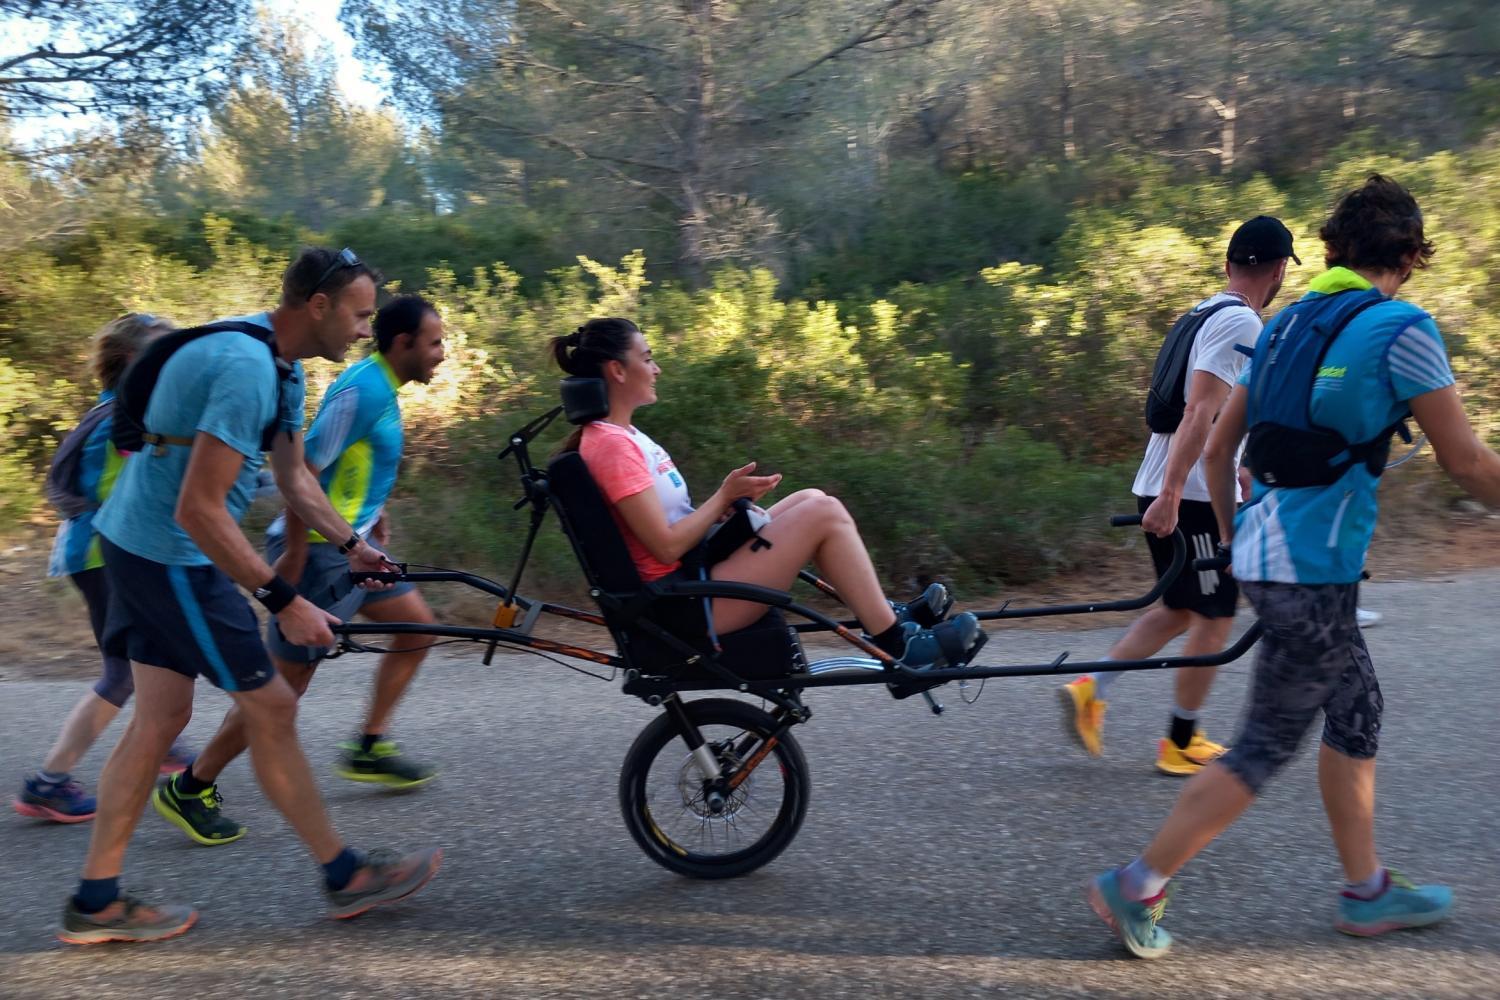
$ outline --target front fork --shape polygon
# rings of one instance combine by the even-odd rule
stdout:
[[[708,745],[697,725],[692,720],[679,696],[674,692],[663,700],[664,708],[687,747],[702,777],[705,793],[705,802],[712,813],[722,812],[727,802],[727,795],[744,782],[790,729],[811,715],[795,696],[786,699],[773,715],[778,726],[749,758],[744,757],[754,744],[754,736],[749,736],[743,745],[734,748],[744,764],[727,773],[715,749]]]

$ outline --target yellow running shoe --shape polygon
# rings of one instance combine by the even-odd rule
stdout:
[[[1159,742],[1159,750],[1155,766],[1163,773],[1175,776],[1189,776],[1198,772],[1208,763],[1225,753],[1227,748],[1206,738],[1201,731],[1195,731],[1187,748],[1181,750],[1169,738],[1162,738]]]
[[[1095,696],[1095,680],[1090,676],[1083,676],[1058,689],[1058,695],[1061,703],[1063,728],[1066,735],[1089,754],[1096,757],[1102,755],[1102,729],[1107,703]]]

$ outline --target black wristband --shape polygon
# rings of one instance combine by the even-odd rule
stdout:
[[[254,590],[253,595],[272,615],[277,614],[298,597],[296,589],[277,574],[265,583]]]
[[[348,540],[338,547],[339,553],[346,555],[361,544],[362,540],[359,534],[355,531]]]

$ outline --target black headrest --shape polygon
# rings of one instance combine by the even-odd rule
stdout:
[[[609,403],[604,381],[600,378],[568,377],[560,381],[560,391],[565,418],[570,424],[581,425],[606,417],[609,411]]]

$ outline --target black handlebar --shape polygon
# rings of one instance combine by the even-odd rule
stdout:
[[[1008,603],[992,611],[977,612],[976,617],[982,621],[1093,613],[1107,611],[1128,611],[1148,607],[1164,594],[1187,564],[1188,560],[1186,539],[1179,527],[1170,535],[1173,552],[1170,566],[1162,573],[1148,592],[1135,598],[1049,606],[1011,608]],[[1109,522],[1114,528],[1140,525],[1142,514],[1120,514],[1110,516]]]

